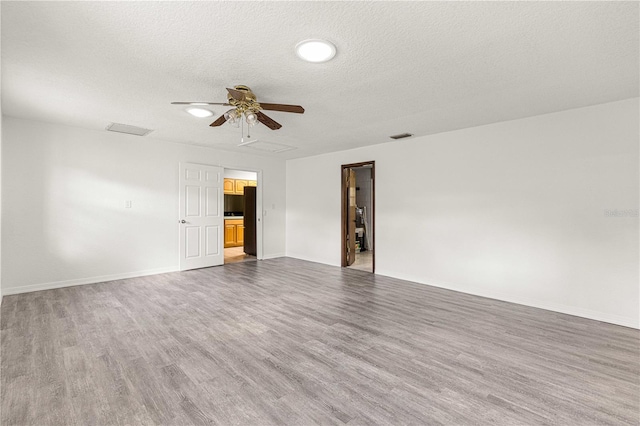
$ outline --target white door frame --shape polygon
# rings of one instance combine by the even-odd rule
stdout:
[[[256,203],[256,248],[257,250],[256,257],[259,261],[264,259],[263,250],[263,218],[264,214],[263,203],[263,183],[262,170],[241,166],[230,166],[222,165],[221,167],[225,170],[232,170],[253,172],[257,174]]]

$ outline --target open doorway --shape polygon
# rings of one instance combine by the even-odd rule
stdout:
[[[375,267],[375,161],[342,165],[341,178],[342,186],[341,190],[342,208],[341,232],[342,266],[374,273]]]
[[[258,177],[256,172],[230,169],[224,169],[224,264],[253,261],[257,260],[257,193]]]

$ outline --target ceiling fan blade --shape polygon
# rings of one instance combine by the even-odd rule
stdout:
[[[230,104],[228,103],[222,103],[202,102],[171,102],[171,104],[178,105],[196,105],[194,106],[201,105],[217,105],[230,106]]]
[[[302,106],[296,105],[277,104],[269,103],[264,103],[260,102],[261,108],[265,110],[279,111],[286,112],[297,113],[301,114],[305,112],[304,108]]]
[[[210,125],[211,127],[215,127],[220,126],[226,122],[227,120],[224,114],[212,123]]]
[[[245,99],[245,95],[244,92],[234,89],[228,88],[226,89],[233,98],[239,101],[243,101]]]
[[[276,130],[282,127],[282,125],[278,123],[263,113],[259,111],[256,114],[259,121],[268,127],[273,130]]]

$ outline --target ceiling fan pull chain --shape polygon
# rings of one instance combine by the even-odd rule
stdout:
[[[244,141],[244,124],[240,118],[241,124],[241,143],[245,142]]]

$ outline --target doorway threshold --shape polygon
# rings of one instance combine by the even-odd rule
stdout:
[[[241,245],[240,247],[232,247],[224,249],[224,264],[240,263],[243,262],[256,261],[258,257],[244,253],[244,249]]]

